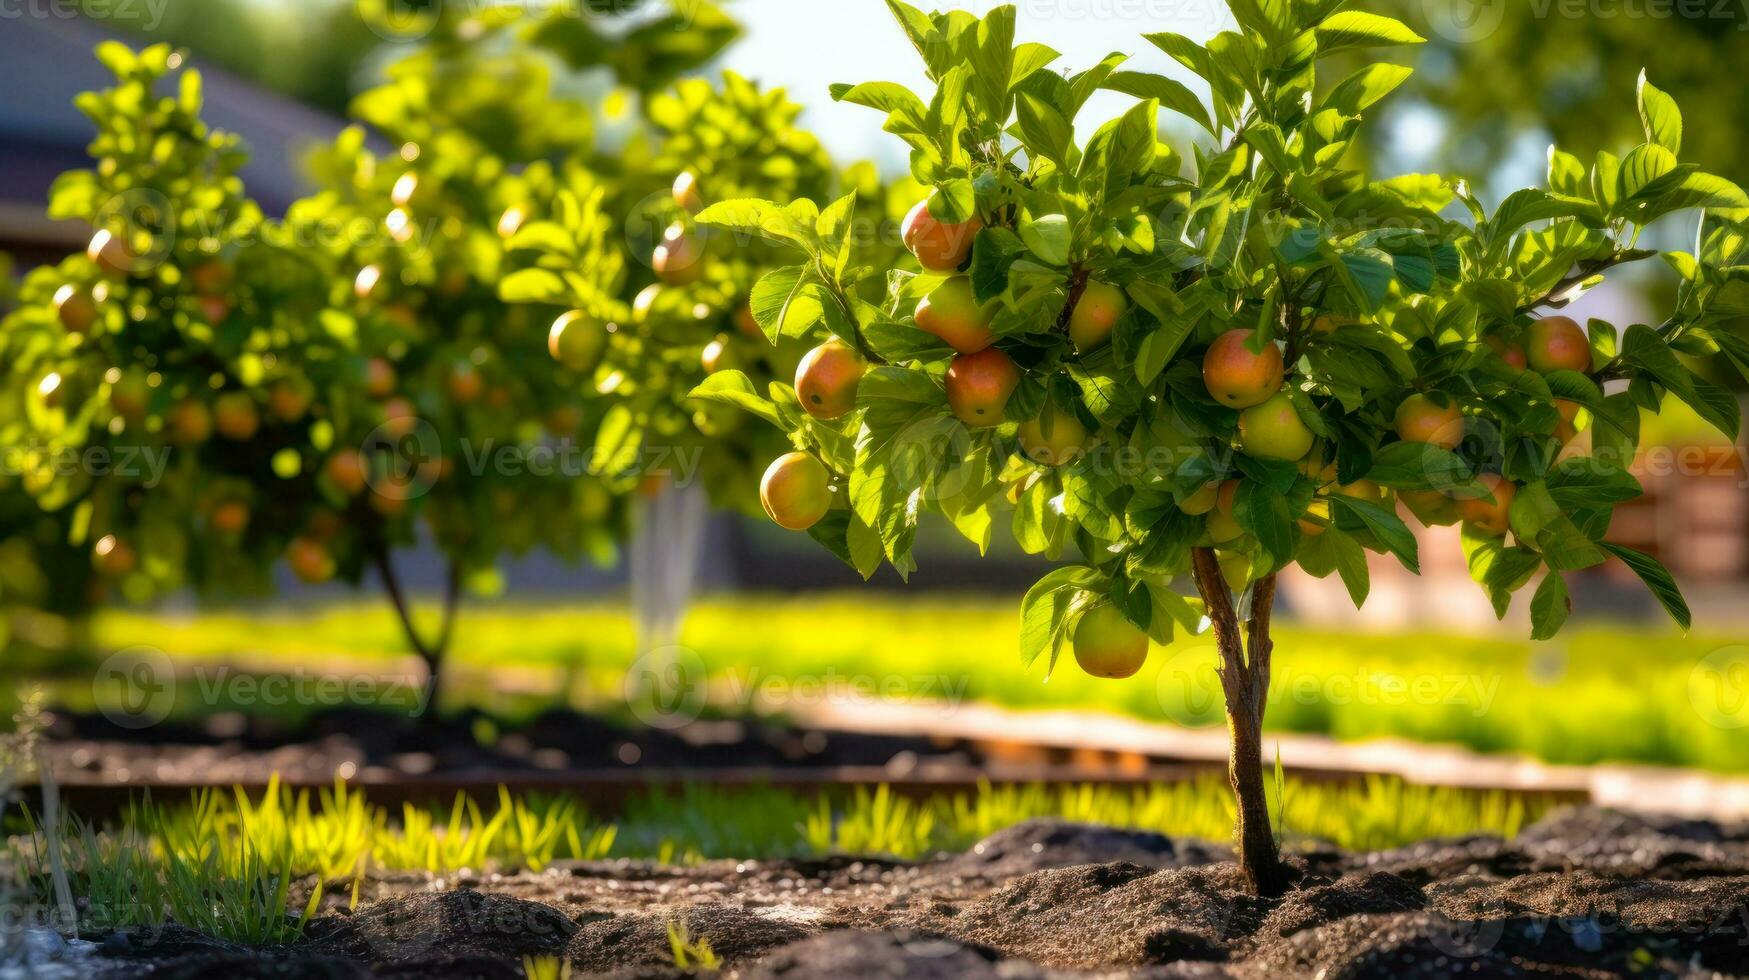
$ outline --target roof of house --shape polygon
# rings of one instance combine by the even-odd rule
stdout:
[[[49,188],[59,173],[90,165],[87,149],[95,127],[72,103],[78,93],[107,86],[112,78],[92,53],[98,43],[116,36],[90,21],[69,17],[25,17],[9,19],[0,39],[0,165],[0,244],[53,245],[82,243],[87,230],[49,221],[44,216]],[[205,117],[214,127],[236,133],[247,142],[252,155],[242,174],[250,193],[268,212],[278,214],[310,188],[299,164],[309,146],[331,139],[345,123],[194,59],[205,76]],[[121,38],[135,47],[142,45],[137,39]]]

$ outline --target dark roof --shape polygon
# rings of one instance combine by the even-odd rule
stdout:
[[[90,166],[86,149],[95,132],[92,122],[72,105],[76,94],[110,85],[112,77],[92,54],[98,42],[114,37],[138,50],[146,42],[112,34],[88,20],[58,17],[10,17],[0,36],[0,169],[0,243],[45,244],[82,241],[85,230],[57,227],[42,217],[51,183],[62,171]],[[195,59],[204,77],[205,117],[214,127],[241,135],[250,148],[250,162],[242,172],[249,192],[270,213],[278,214],[310,189],[300,164],[310,146],[331,139],[345,124],[342,120],[309,108]]]

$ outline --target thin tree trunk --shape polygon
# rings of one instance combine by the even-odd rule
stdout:
[[[1274,574],[1259,579],[1253,590],[1248,633],[1249,647],[1231,596],[1212,549],[1198,548],[1193,550],[1193,576],[1205,603],[1221,659],[1220,672],[1231,738],[1229,777],[1237,805],[1235,840],[1239,865],[1249,888],[1259,896],[1274,897],[1285,892],[1288,882],[1287,868],[1282,864],[1272,830],[1264,781],[1262,743],[1262,724],[1266,707],[1272,648],[1270,621],[1276,583]]]
[[[438,719],[443,677],[442,663],[451,639],[459,598],[460,568],[454,561],[449,563],[443,596],[442,615],[436,640],[429,644],[424,641],[413,618],[412,610],[386,548],[377,552],[375,562],[381,579],[400,620],[408,645],[421,660],[426,670],[425,708],[420,716],[423,721],[430,722]]]

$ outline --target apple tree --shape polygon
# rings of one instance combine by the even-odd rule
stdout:
[[[509,244],[523,266],[505,277],[501,292],[509,300],[573,307],[553,328],[552,355],[608,402],[594,444],[597,460],[623,486],[640,486],[652,493],[677,476],[701,482],[717,505],[758,511],[752,487],[766,460],[786,443],[771,427],[748,425],[743,412],[690,393],[709,376],[733,377],[747,386],[794,378],[807,353],[809,320],[798,317],[786,332],[780,316],[789,297],[777,280],[759,278],[785,255],[779,246],[699,225],[693,216],[713,201],[755,197],[824,197],[845,189],[884,208],[881,186],[867,165],[840,174],[815,137],[795,125],[800,108],[780,90],[765,90],[731,71],[717,82],[689,79],[646,100],[647,129],[624,148],[608,210],[625,217],[624,258],[607,266],[594,251],[600,241],[583,193],[567,193],[543,220],[529,222]]]
[[[902,228],[915,261],[874,269],[838,231],[856,202],[725,200],[698,220],[791,246],[802,262],[765,276],[755,294],[788,294],[790,311],[868,362],[843,415],[800,415],[790,386],[714,376],[694,393],[774,419],[792,442],[764,478],[765,504],[781,525],[808,529],[867,576],[885,561],[906,572],[921,515],[938,512],[982,549],[1001,525],[1028,551],[1066,560],[1029,590],[1021,609],[1022,657],[1053,667],[1065,649],[1093,675],[1135,675],[1154,644],[1212,629],[1229,723],[1238,857],[1250,887],[1270,895],[1288,886],[1265,800],[1261,730],[1269,687],[1276,576],[1291,564],[1316,577],[1339,575],[1357,605],[1368,597],[1367,551],[1389,555],[1418,572],[1417,540],[1404,519],[1455,528],[1475,578],[1501,612],[1526,589],[1536,637],[1551,636],[1569,615],[1568,575],[1615,559],[1635,571],[1685,629],[1690,614],[1659,562],[1608,540],[1612,508],[1641,492],[1629,470],[1640,414],[1676,397],[1734,438],[1739,424],[1736,401],[1686,368],[1682,357],[1722,351],[1749,369],[1749,347],[1715,326],[1744,305],[1746,196],[1735,184],[1680,162],[1683,122],[1674,100],[1642,77],[1637,97],[1646,140],[1623,155],[1550,150],[1547,187],[1519,190],[1489,209],[1458,179],[1430,173],[1380,179],[1350,168],[1348,151],[1368,110],[1409,76],[1410,68],[1377,60],[1346,78],[1318,79],[1319,58],[1337,51],[1411,46],[1421,40],[1402,23],[1331,0],[1234,0],[1237,29],[1200,43],[1166,32],[1144,38],[1209,85],[1206,102],[1169,77],[1124,69],[1125,55],[1064,73],[1045,44],[1017,43],[1014,8],[932,15],[890,0],[900,26],[921,54],[933,90],[920,95],[890,81],[834,86],[836,100],[873,108],[909,147],[913,177],[931,189]],[[1621,264],[1660,257],[1635,245],[1643,227],[1676,211],[1701,209],[1697,250],[1660,256],[1683,282],[1677,303],[1658,324],[1577,323],[1555,312]],[[1204,133],[1188,160],[1159,139],[1159,111],[1180,115]],[[1082,108],[1098,89],[1136,97],[1121,117],[1078,130]],[[1563,450],[1580,428],[1591,432],[1589,456]],[[884,299],[861,300],[865,275],[885,281]]]

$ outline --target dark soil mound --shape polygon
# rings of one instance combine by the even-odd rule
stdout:
[[[728,965],[742,964],[771,950],[808,937],[813,931],[776,916],[724,905],[705,904],[659,913],[631,913],[584,922],[570,941],[565,952],[577,970],[602,973],[623,968],[672,966],[673,962],[669,929],[671,924],[683,927],[692,942],[707,942],[715,956]]]
[[[1099,969],[1185,960],[1219,960],[1227,958],[1226,945],[1258,928],[1265,904],[1243,893],[1237,871],[1230,865],[1155,871],[1134,864],[1118,863],[1035,872],[1012,881],[985,898],[957,909],[932,909],[917,918],[917,927],[995,949],[1006,954],[1062,969]]]
[[[788,946],[747,969],[742,975],[745,980],[792,980],[830,977],[836,980],[889,980],[900,977],[918,980],[1023,980],[1047,975],[1032,964],[1003,961],[995,951],[918,933],[847,931],[827,934]]]
[[[546,904],[471,890],[398,896],[365,906],[356,913],[319,919],[311,925],[306,945],[313,951],[379,966],[444,963],[459,967],[468,960],[561,955],[578,928],[564,913]]]
[[[943,863],[943,867],[965,875],[999,881],[1036,871],[1086,864],[1124,862],[1159,869],[1203,865],[1225,858],[1227,853],[1196,842],[1178,841],[1161,834],[1049,819],[1028,820],[988,836],[965,852]]]
[[[1509,843],[1465,838],[1358,856],[1323,851],[1292,860],[1299,883],[1279,900],[1244,895],[1236,868],[1207,846],[1151,835],[1042,820],[993,835],[967,853],[916,864],[843,858],[666,866],[627,861],[573,863],[541,873],[463,876],[466,890],[430,892],[431,879],[402,875],[372,880],[364,907],[319,918],[293,950],[250,950],[179,929],[132,932],[104,941],[92,975],[121,977],[349,979],[358,976],[519,978],[524,955],[562,957],[582,977],[677,977],[669,940],[670,922],[709,944],[730,977],[857,979],[867,977],[1063,978],[1086,977],[1392,980],[1403,977],[1685,977],[1749,975],[1749,874],[1739,870],[1745,836],[1739,828],[1581,810],[1561,814]]]

